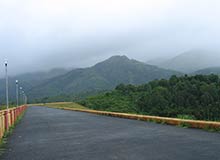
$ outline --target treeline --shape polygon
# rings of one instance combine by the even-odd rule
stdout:
[[[159,116],[172,117],[188,118],[202,120],[220,120],[220,78],[216,75],[204,75],[188,76],[186,75],[182,77],[173,76],[168,80],[163,79],[161,80],[155,80],[143,85],[136,86],[134,85],[127,85],[121,84],[116,87],[113,91],[100,94],[96,96],[86,98],[85,100],[81,101],[81,104],[93,109],[110,111],[121,112],[135,113],[151,115]]]

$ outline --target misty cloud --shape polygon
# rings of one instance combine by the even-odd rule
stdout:
[[[214,49],[219,50],[219,46],[220,30],[219,32],[220,23],[219,19],[220,13],[220,2],[217,0],[195,0],[193,1],[187,0],[109,0],[33,0],[0,0],[0,62],[4,62],[5,57],[9,60],[10,73],[13,74],[30,71],[44,70],[56,67],[82,67],[89,66],[112,55],[119,54],[124,54],[130,57],[143,61],[158,57],[168,57],[176,55],[182,52],[196,48]],[[3,68],[0,73],[3,74]]]

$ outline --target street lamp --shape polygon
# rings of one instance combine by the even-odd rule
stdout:
[[[26,95],[26,106],[28,103],[28,97]]]
[[[23,95],[22,94],[22,89],[24,88],[20,87],[19,90],[20,88],[20,95]],[[21,101],[21,105],[22,105],[22,101]],[[21,97],[22,97],[23,96],[19,96]],[[20,101],[21,99],[20,97]]]
[[[26,95],[24,90],[22,91],[23,99],[23,104],[26,104]]]
[[[17,108],[19,105],[19,100],[18,87],[18,80],[14,81],[16,82],[16,96]]]
[[[27,97],[25,93],[24,95],[24,100],[25,106],[27,103]]]
[[[25,104],[25,95],[26,97],[24,90],[22,92],[23,100],[23,104]]]
[[[20,95],[23,95],[21,96],[22,104],[27,104],[27,99],[28,99],[25,92],[21,86],[20,89]]]
[[[8,63],[6,59],[5,61],[5,73],[6,87],[6,102],[7,110],[9,108],[9,104],[8,91],[8,72],[7,74],[8,70],[7,72]]]

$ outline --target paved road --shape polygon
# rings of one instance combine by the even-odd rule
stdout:
[[[192,129],[187,129],[171,126],[157,124],[139,121],[115,118],[85,113],[76,112],[40,107],[30,107],[21,122],[16,128],[13,134],[9,139],[6,152],[0,159],[3,160],[220,160],[220,133],[211,133],[200,130]]]

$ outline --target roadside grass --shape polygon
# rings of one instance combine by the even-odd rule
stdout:
[[[6,105],[0,105],[0,110],[4,110],[7,109]],[[16,107],[16,105],[9,105],[9,109],[10,108]]]
[[[205,132],[206,131],[213,132],[219,132],[220,134],[220,127],[218,128],[214,128],[207,125],[204,127]]]
[[[177,126],[184,128],[191,128],[191,125],[188,123],[182,122]]]
[[[180,114],[176,116],[178,117],[177,118],[181,119],[192,120],[196,120],[195,116],[192,115]]]
[[[85,109],[90,109],[79,104],[72,102],[57,102],[55,103],[47,103],[33,104],[28,105],[31,106],[46,106],[50,107],[59,108],[61,109],[66,107],[67,108]]]

